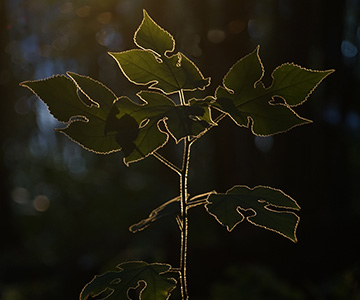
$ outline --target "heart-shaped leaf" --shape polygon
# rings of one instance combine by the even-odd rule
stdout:
[[[145,287],[140,291],[140,300],[167,300],[170,296],[172,291],[176,286],[176,280],[166,276],[171,268],[171,266],[167,264],[154,263],[150,264],[140,261],[133,262],[126,262],[117,266],[118,271],[111,271],[97,276],[85,286],[80,295],[80,300],[92,299],[91,297],[95,297],[105,292],[105,296],[100,299],[116,300],[123,299],[121,300],[129,299],[128,294],[129,290],[139,287],[139,283],[141,282],[145,283]]]
[[[65,134],[71,139],[79,144],[88,150],[98,153],[105,154],[120,150],[120,147],[116,141],[114,135],[105,135],[105,122],[112,106],[113,101],[118,97],[112,91],[101,83],[89,77],[80,75],[73,73],[68,73],[71,79],[63,75],[54,76],[43,80],[21,82],[21,86],[27,87],[47,105],[51,113],[58,121],[67,123],[66,127],[58,130]],[[87,103],[81,100],[78,94],[82,94],[87,99]]]
[[[252,189],[246,186],[235,186],[224,194],[216,193],[210,194],[208,198],[208,204],[205,206],[209,214],[213,215],[219,223],[225,226],[229,232],[233,230],[236,225],[242,222],[245,218],[242,211],[250,211],[254,214],[247,216],[246,220],[255,225],[278,233],[297,243],[296,230],[299,222],[299,218],[294,212],[283,210],[288,209],[299,210],[300,208],[295,200],[280,190],[269,187],[262,186],[258,186]]]
[[[212,105],[229,115],[235,122],[238,126],[250,127],[255,135],[266,136],[287,131],[297,126],[309,123],[311,121],[301,117],[295,113],[291,107],[302,104],[307,99],[310,94],[324,78],[333,72],[333,70],[323,71],[315,71],[302,68],[293,64],[285,64],[279,67],[272,73],[273,83],[269,88],[265,88],[261,80],[264,74],[263,66],[259,56],[259,46],[257,49],[237,62],[232,67],[223,79],[223,85],[216,90],[215,96],[216,100]],[[275,98],[282,98],[284,103],[276,103]]]

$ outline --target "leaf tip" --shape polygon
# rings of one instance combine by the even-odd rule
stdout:
[[[147,9],[143,9],[142,12],[143,12],[143,16],[144,18],[149,17],[149,15],[146,10]]]
[[[27,83],[29,82],[27,81],[23,81],[19,83],[19,86],[27,88],[28,87]]]

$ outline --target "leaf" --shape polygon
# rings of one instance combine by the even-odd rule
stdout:
[[[135,33],[134,38],[135,44],[142,49],[135,49],[117,53],[108,53],[115,59],[123,73],[131,83],[142,85],[149,85],[149,89],[156,89],[161,91],[166,94],[176,93],[181,90],[188,91],[193,91],[197,89],[205,89],[210,83],[210,78],[205,78],[195,64],[183,54],[179,52],[171,56],[167,56],[167,52],[173,52],[175,48],[175,42],[173,37],[166,31],[154,22],[144,10],[144,16],[141,24]]]
[[[180,197],[176,197],[164,203],[160,206],[153,210],[150,214],[148,218],[144,219],[137,223],[131,226],[130,226],[129,230],[133,233],[135,233],[139,231],[141,231],[146,228],[152,223],[161,218],[170,215],[176,214],[180,212]]]
[[[21,82],[21,86],[28,88],[44,102],[48,107],[52,115],[59,121],[67,124],[67,126],[58,130],[86,149],[97,153],[106,154],[121,150],[113,135],[105,135],[105,121],[109,112],[113,102],[117,97],[113,92],[101,83],[89,77],[80,75],[73,73],[67,73],[72,80],[63,75],[55,76],[41,80]],[[83,102],[78,95],[81,93],[88,99],[87,103]]]
[[[105,132],[114,135],[116,140],[122,148],[124,153],[124,162],[127,164],[144,158],[150,155],[155,151],[165,145],[168,140],[168,132],[178,142],[183,138],[187,136],[196,136],[206,129],[209,124],[200,118],[207,114],[206,109],[200,106],[193,105],[187,106],[176,105],[171,99],[164,95],[156,92],[142,91],[137,94],[144,104],[139,104],[132,102],[128,97],[120,97],[115,103],[106,121]],[[166,131],[160,128],[161,121],[165,125]]]
[[[145,10],[143,10],[143,18],[142,22],[137,30],[134,35],[134,41],[137,46],[145,50],[149,50],[153,51],[156,55],[161,56],[169,52],[173,52],[175,48],[175,41],[172,35],[155,23]]]
[[[151,52],[149,51],[137,49],[135,49],[117,53],[109,53],[117,62],[121,70],[130,82],[139,85],[149,85],[149,89],[156,89],[161,91],[166,94],[176,93],[181,90],[188,91],[192,91],[198,89],[203,89],[210,84],[210,78],[205,79],[196,65],[180,52],[170,57],[164,56],[160,59]]]
[[[251,127],[253,134],[263,136],[271,135],[287,131],[297,126],[312,122],[311,121],[301,117],[292,110],[291,106],[296,106],[304,103],[313,90],[317,87],[324,78],[333,72],[333,70],[323,71],[316,71],[305,69],[293,64],[285,64],[279,67],[272,72],[273,84],[267,89],[261,81],[264,74],[263,66],[259,56],[259,47],[254,51],[235,63],[223,79],[223,86],[218,87],[215,93],[216,100],[212,105],[230,116],[238,126]],[[275,98],[279,98],[283,99],[284,103],[276,103]]]
[[[176,280],[172,278],[167,278],[166,275],[172,267],[167,264],[154,263],[150,264],[140,261],[134,261],[132,262],[126,262],[117,266],[118,271],[111,271],[94,277],[83,289],[80,295],[80,300],[86,300],[101,294],[107,292],[106,296],[101,299],[115,300],[124,299],[129,299],[128,294],[129,290],[138,287],[140,282],[144,282],[145,286],[140,293],[140,300],[165,300],[169,298],[172,290],[176,287]]]
[[[242,222],[245,218],[241,211],[250,211],[254,214],[246,217],[246,220],[254,225],[276,232],[297,243],[296,231],[300,218],[293,212],[283,210],[288,209],[300,210],[298,204],[290,197],[280,190],[274,188],[262,186],[258,186],[252,189],[246,186],[239,186],[235,186],[223,194],[213,193],[208,198],[208,204],[205,206],[209,214],[213,215],[220,224],[227,227],[227,231],[232,231],[236,225]]]
[[[304,103],[319,84],[329,75],[334,72],[334,70],[320,71],[307,69],[292,63],[287,63],[278,67],[274,70],[272,74],[273,82],[269,89],[269,91],[277,97],[282,98],[288,105],[292,107],[300,105]]]

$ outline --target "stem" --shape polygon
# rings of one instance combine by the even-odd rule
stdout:
[[[180,219],[182,224],[181,233],[180,261],[180,279],[182,300],[188,300],[189,298],[187,288],[186,268],[187,266],[187,251],[188,229],[188,215],[187,213],[188,209],[188,205],[187,201],[188,195],[187,187],[188,183],[188,170],[190,154],[190,149],[191,145],[190,142],[189,137],[186,137],[184,141],[184,147],[183,166],[181,171],[180,180],[180,197],[181,195],[180,204]]]
[[[182,167],[180,177],[180,211],[181,233],[180,258],[180,278],[181,292],[182,300],[188,300],[189,298],[187,287],[186,269],[187,267],[187,254],[188,232],[188,202],[187,204],[188,196],[188,173],[190,154],[190,149],[191,145],[189,136],[184,139],[184,147]],[[180,101],[181,105],[188,105],[185,100],[183,90],[180,90],[179,93]]]

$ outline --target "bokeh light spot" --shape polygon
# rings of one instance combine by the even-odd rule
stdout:
[[[61,6],[60,10],[62,14],[68,14],[72,12],[73,10],[73,4],[70,2],[66,2]]]
[[[14,108],[17,114],[21,115],[25,115],[31,111],[31,103],[28,98],[24,97],[21,97],[21,98],[17,100],[14,106]]]
[[[77,9],[76,12],[77,15],[82,18],[89,16],[89,15],[91,11],[91,7],[86,5],[87,6],[83,6]]]
[[[29,194],[28,190],[22,187],[17,187],[13,189],[12,193],[12,197],[13,201],[19,204],[27,204],[29,201]]]
[[[245,25],[247,25],[242,21],[238,19],[234,20],[233,20],[228,24],[228,28],[230,32],[230,33],[235,34],[239,34],[245,29]]]
[[[264,137],[256,136],[254,140],[255,144],[255,145],[260,151],[265,152],[265,153],[270,151],[272,148],[274,144],[274,140],[273,137],[269,136],[270,137]]]
[[[36,211],[40,212],[44,212],[48,210],[50,205],[50,202],[47,196],[45,195],[40,195],[36,196],[33,202],[33,205]]]
[[[355,111],[352,110],[348,112],[346,116],[346,124],[349,129],[355,131],[360,129],[360,118],[359,114]]]
[[[357,46],[352,43],[352,42],[345,40],[343,40],[341,46],[341,51],[343,55],[344,56],[348,58],[352,58],[356,56],[358,52]]]
[[[332,125],[336,125],[340,123],[341,121],[341,115],[339,109],[336,104],[330,102],[324,110],[324,118],[326,121],[328,123]]]
[[[213,30],[209,30],[207,34],[207,37],[209,41],[216,44],[220,43],[224,41],[225,37],[226,36],[224,31],[220,29],[211,29]]]
[[[112,13],[108,12],[104,12],[100,14],[99,14],[97,18],[97,21],[100,23],[105,25],[110,23],[112,19]]]

